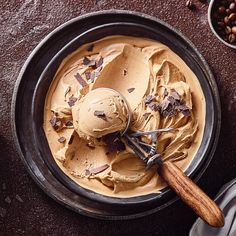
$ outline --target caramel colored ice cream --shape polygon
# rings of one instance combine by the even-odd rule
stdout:
[[[100,138],[108,134],[125,130],[126,126],[128,122],[128,110],[124,101],[122,97],[119,96],[119,94],[112,90],[102,89],[95,89],[90,92],[83,97],[76,105],[72,107],[72,115],[74,128],[80,137],[91,142],[96,138]]]
[[[104,195],[116,197],[131,197],[160,192],[166,185],[157,173],[156,166],[146,171],[145,164],[126,147],[122,146],[116,139],[108,134],[123,129],[127,119],[127,111],[122,104],[122,99],[114,94],[103,93],[96,88],[111,88],[122,94],[129,103],[132,116],[132,120],[130,128],[132,132],[153,130],[172,127],[173,131],[160,134],[157,138],[158,140],[157,152],[162,154],[162,160],[171,160],[184,171],[189,165],[196,154],[201,143],[205,124],[205,99],[200,85],[196,76],[180,57],[169,48],[161,43],[148,39],[124,36],[110,36],[89,44],[83,45],[63,60],[48,91],[45,103],[44,120],[44,130],[54,159],[63,172],[79,185],[85,188]],[[142,138],[142,142],[151,143],[150,135]],[[111,143],[118,149],[108,150]]]

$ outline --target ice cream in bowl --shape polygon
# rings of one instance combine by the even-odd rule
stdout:
[[[119,201],[152,195],[159,195],[169,184],[177,193],[180,188],[195,191],[195,195],[203,196],[201,191],[183,174],[189,167],[199,151],[204,136],[206,116],[206,103],[204,93],[197,77],[184,60],[167,46],[157,41],[147,38],[118,35],[113,35],[82,45],[64,58],[56,72],[47,92],[44,109],[44,122],[43,127],[54,161],[63,173],[79,187],[101,196],[107,199],[119,199]],[[205,215],[215,208],[219,217],[219,210],[209,198],[203,203],[193,198],[189,205],[193,208],[197,206],[201,208],[197,213]],[[144,158],[140,157],[133,147],[132,141],[144,150]],[[159,160],[148,168],[145,162],[152,158],[155,153]],[[189,196],[179,193],[180,197],[186,202]],[[180,184],[172,181],[180,176]],[[157,130],[165,130],[170,132],[153,132]],[[172,167],[174,178],[168,168]],[[153,152],[147,152],[149,147]],[[206,210],[208,204],[211,207]]]
[[[159,135],[157,148],[163,160],[171,160],[185,172],[198,150],[202,140],[205,124],[205,99],[202,89],[196,76],[183,60],[168,47],[159,42],[149,39],[125,36],[111,36],[82,46],[64,59],[53,80],[47,93],[44,112],[44,129],[53,157],[63,172],[81,186],[104,195],[123,198],[140,196],[152,193],[158,193],[167,185],[156,173],[155,167],[146,172],[144,163],[125,149],[112,152],[107,151],[108,145],[103,140],[106,135],[121,130],[125,127],[127,118],[127,110],[123,105],[121,97],[113,96],[112,91],[106,92],[97,88],[110,88],[120,93],[128,102],[132,116],[130,130],[134,132],[143,131],[149,131],[164,128],[175,128],[172,132],[163,133]],[[97,169],[105,165],[109,167],[93,175],[86,175],[86,171]],[[143,142],[151,143],[150,135],[142,137]],[[102,108],[109,103],[108,110]]]

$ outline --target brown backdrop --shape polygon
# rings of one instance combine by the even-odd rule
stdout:
[[[223,118],[220,139],[216,153],[209,167],[199,182],[200,186],[210,195],[214,196],[222,185],[236,176],[236,52],[220,43],[210,30],[207,21],[207,5],[195,0],[198,9],[192,12],[185,7],[185,1],[145,0],[128,1],[122,0],[81,0],[60,1],[54,0],[42,1],[36,0],[14,1],[0,0],[0,230],[2,235],[130,235],[187,235],[190,228],[196,217],[190,210],[179,201],[159,213],[135,220],[111,222],[92,219],[74,213],[64,208],[45,195],[30,178],[19,157],[13,144],[10,126],[10,105],[14,84],[21,67],[31,51],[47,34],[61,24],[74,17],[88,12],[105,9],[123,9],[139,11],[160,18],[178,29],[192,41],[208,62],[216,77],[220,92]],[[5,217],[3,213],[3,207],[6,211]]]

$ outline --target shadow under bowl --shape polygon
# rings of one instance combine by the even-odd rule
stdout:
[[[19,77],[19,83],[15,89],[15,97],[13,100],[13,117],[15,137],[21,156],[31,174],[36,181],[45,192],[64,205],[82,214],[97,218],[116,219],[129,219],[147,215],[160,210],[169,205],[177,199],[175,194],[167,187],[162,190],[160,194],[150,194],[136,197],[124,198],[108,197],[83,188],[77,184],[67,176],[63,172],[58,166],[51,154],[43,128],[43,117],[45,100],[48,89],[59,66],[63,59],[85,43],[89,43],[110,35],[124,35],[147,38],[159,41],[169,47],[184,60],[187,65],[191,68],[198,78],[204,94],[206,103],[206,116],[204,134],[202,142],[198,151],[185,173],[195,180],[199,179],[213,156],[218,138],[220,125],[220,107],[218,91],[214,78],[206,62],[191,43],[182,35],[170,26],[155,18],[138,13],[123,11],[106,11],[89,14],[83,17],[79,17],[74,20],[63,25],[58,31],[54,32],[54,36],[60,32],[62,34],[57,39],[63,46],[48,58],[38,51],[33,59],[36,60],[37,65],[29,74],[34,78],[32,82],[23,83],[23,73]],[[75,25],[82,25],[86,22],[87,27],[81,30],[68,41],[62,40],[62,36],[76,29]],[[51,44],[55,49],[58,44],[53,45],[48,38],[45,44],[40,46],[50,47]],[[41,60],[40,56],[44,56],[48,61],[42,65],[36,59]],[[25,69],[29,68],[32,57]],[[36,77],[34,71],[38,72]],[[41,48],[41,52],[46,51]]]

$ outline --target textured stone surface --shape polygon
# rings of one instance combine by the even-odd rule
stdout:
[[[56,0],[47,1],[31,0],[6,1],[0,0],[0,122],[0,223],[1,235],[50,235],[174,235],[187,235],[190,228],[196,217],[190,210],[179,201],[163,211],[147,217],[135,220],[111,222],[92,219],[74,213],[64,208],[45,195],[30,178],[20,159],[12,142],[12,136],[10,128],[10,105],[14,84],[20,69],[29,54],[33,49],[48,33],[61,24],[74,17],[88,12],[105,9],[123,9],[140,11],[159,18],[167,22],[181,31],[193,42],[208,62],[214,72],[220,91],[222,106],[222,127],[219,144],[215,155],[210,165],[198,184],[213,197],[222,185],[235,177],[236,169],[236,66],[236,52],[220,43],[211,32],[207,23],[207,5],[195,0],[197,7],[196,11],[192,12],[185,7],[185,0],[178,1],[152,0],[119,1],[111,0],[84,0],[78,1],[72,0],[68,1]],[[12,202],[5,201],[8,196]]]

